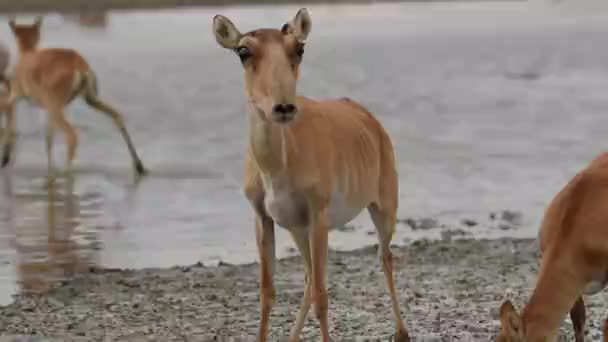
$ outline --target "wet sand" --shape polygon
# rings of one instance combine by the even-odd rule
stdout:
[[[13,304],[0,308],[0,326],[5,333],[19,335],[43,335],[65,341],[77,340],[96,341],[106,340],[221,341],[254,341],[258,322],[258,281],[256,264],[233,265],[227,264],[211,267],[196,265],[137,270],[100,269],[55,288],[46,296],[18,296]],[[537,243],[533,240],[523,239],[475,240],[448,240],[436,242],[419,241],[407,247],[393,248],[397,270],[397,284],[407,323],[414,341],[491,341],[498,330],[498,308],[508,287],[513,290],[512,297],[520,308],[529,295],[537,273]],[[330,333],[336,341],[388,341],[393,331],[389,300],[374,246],[348,252],[331,252],[329,258]],[[278,261],[275,279],[278,299],[271,316],[271,341],[285,341],[294,319],[303,293],[303,268],[299,257],[290,257]],[[587,298],[588,312],[587,337],[589,341],[600,339],[598,325],[605,312],[608,293]],[[310,314],[304,332],[304,341],[319,340],[317,322]],[[562,326],[562,340],[572,340],[572,328],[567,317]]]

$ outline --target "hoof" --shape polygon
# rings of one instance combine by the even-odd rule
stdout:
[[[8,165],[10,161],[10,157],[6,154],[2,157],[1,167],[4,168]]]
[[[148,172],[144,167],[142,162],[138,160],[135,164],[135,169],[138,175],[141,176],[146,175]]]
[[[584,342],[584,333],[577,333],[579,334],[575,334],[575,342]]]
[[[393,339],[394,342],[410,342],[410,339],[407,330],[400,330],[396,332]]]

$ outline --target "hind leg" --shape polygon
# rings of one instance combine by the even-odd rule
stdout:
[[[570,311],[570,317],[573,325],[575,337],[575,342],[584,342],[584,330],[586,318],[585,306],[582,297],[579,297],[573,306]]]
[[[391,300],[393,314],[396,327],[396,332],[394,338],[394,342],[409,342],[410,340],[408,332],[401,318],[401,314],[397,291],[395,287],[393,261],[392,253],[390,249],[390,244],[395,228],[396,219],[395,214],[395,210],[384,210],[376,204],[372,204],[368,208],[371,217],[378,234],[379,244],[379,254],[383,270],[386,280],[388,290]]]
[[[49,122],[47,125],[45,139],[45,143],[47,158],[47,172],[49,183],[55,179],[55,170],[53,158],[53,145],[55,129],[51,123]]]
[[[85,97],[87,104],[92,107],[111,118],[116,126],[119,130],[126,144],[132,159],[136,173],[141,176],[147,174],[147,171],[138,155],[127,129],[121,114],[112,107],[102,101],[95,95],[92,94]]]
[[[67,120],[65,116],[65,110],[61,107],[57,106],[49,108],[49,126],[47,129],[47,157],[50,163],[52,160],[53,133],[55,128],[61,129],[65,135],[67,146],[66,173],[70,174],[72,172],[73,162],[75,156],[78,143],[78,136],[74,128]],[[52,165],[49,165],[49,169],[51,169]],[[54,177],[54,174],[50,175]]]

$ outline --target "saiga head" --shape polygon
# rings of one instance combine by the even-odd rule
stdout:
[[[510,300],[505,300],[502,304],[500,308],[500,317],[501,327],[500,332],[495,342],[525,342],[524,327],[521,317],[517,312]]]
[[[42,22],[42,17],[38,16],[35,20],[34,24],[30,25],[18,25],[14,19],[10,19],[9,25],[15,37],[20,51],[30,51],[36,49],[40,40],[40,30]]]
[[[303,57],[305,43],[311,29],[311,19],[307,9],[301,8],[293,19],[283,25],[281,29],[259,29],[242,34],[228,18],[220,15],[215,16],[213,20],[213,32],[218,43],[223,47],[234,51],[240,59],[244,69],[246,93],[250,102],[256,110],[268,120],[279,123],[288,123],[294,118],[298,111],[296,100],[296,85],[299,74],[299,67]]]

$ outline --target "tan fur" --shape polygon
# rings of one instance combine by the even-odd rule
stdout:
[[[99,99],[97,91],[97,78],[87,61],[77,52],[71,49],[49,48],[39,49],[41,18],[37,18],[36,22],[32,25],[18,25],[11,19],[10,26],[15,36],[19,50],[19,58],[16,66],[14,78],[10,80],[11,84],[10,95],[8,99],[8,129],[11,135],[5,144],[2,166],[6,166],[9,160],[15,136],[16,123],[14,106],[16,101],[20,99],[26,99],[45,108],[49,115],[47,131],[47,154],[51,171],[53,137],[56,129],[61,129],[65,133],[68,145],[67,170],[71,170],[78,142],[78,137],[76,131],[66,118],[65,109],[75,98],[80,97],[84,98],[87,104],[110,117],[114,122],[124,138],[132,158],[137,174],[144,174],[145,170],[137,154],[126,129],[121,115],[113,108]]]
[[[297,52],[302,48],[310,29],[310,18],[304,8],[283,29],[262,29],[241,34],[227,18],[220,16],[214,18],[214,32],[219,44],[242,55],[244,46],[249,53],[243,61],[246,94],[249,102],[249,144],[246,156],[244,191],[256,214],[256,233],[260,262],[261,315],[259,334],[260,341],[266,341],[269,328],[269,317],[275,297],[273,279],[275,255],[274,225],[278,224],[290,232],[304,260],[306,272],[306,282],[303,300],[290,336],[290,341],[298,341],[311,304],[314,303],[323,341],[330,341],[327,315],[328,307],[326,276],[328,230],[334,226],[348,222],[362,210],[367,208],[377,229],[380,243],[379,252],[391,299],[396,327],[395,342],[410,341],[402,320],[394,282],[390,242],[394,232],[398,202],[398,180],[393,147],[390,138],[378,120],[364,107],[349,99],[315,100],[295,95],[301,57]],[[293,105],[296,110],[283,112],[275,109],[277,105]]]
[[[575,334],[577,342],[583,341],[584,333],[585,311],[581,295],[586,294],[592,295],[604,288],[608,279],[608,153],[602,153],[573,178],[553,199],[547,209],[541,225],[539,238],[542,255],[541,266],[534,292],[519,316],[508,301],[503,304],[504,311],[501,316],[512,318],[503,322],[499,341],[522,342],[550,341],[554,337],[565,314],[569,311],[575,327]],[[522,326],[522,335],[518,337],[512,333],[512,327],[518,324]]]

